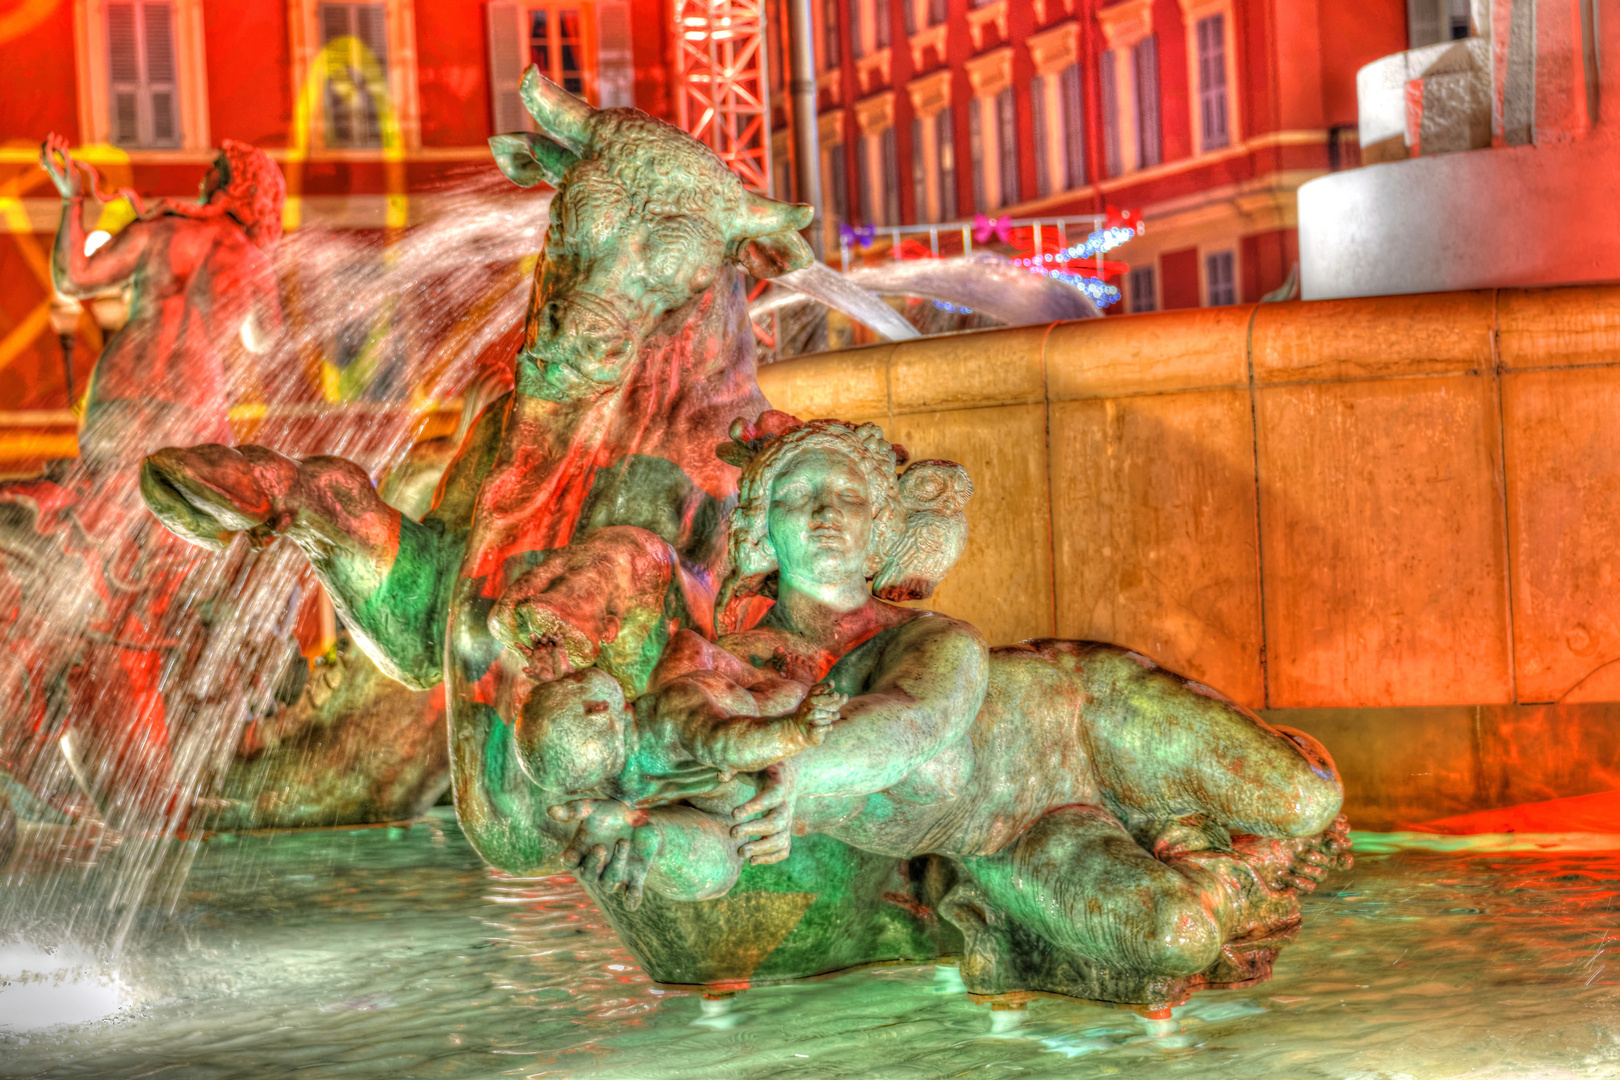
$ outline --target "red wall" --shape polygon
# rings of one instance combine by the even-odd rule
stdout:
[[[483,146],[492,132],[493,117],[488,76],[486,19],[483,5],[459,0],[416,0],[415,11],[422,146],[463,147]]]
[[[264,147],[286,146],[292,119],[292,89],[289,76],[290,52],[286,4],[275,0],[235,0],[229,5],[208,5],[204,15],[204,26],[210,134],[213,143],[229,137]]]

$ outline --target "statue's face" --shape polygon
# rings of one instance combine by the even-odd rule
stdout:
[[[208,204],[216,193],[228,185],[230,169],[228,159],[222,153],[205,174],[200,184],[199,193],[199,203]]]
[[[536,364],[552,396],[572,397],[622,383],[647,332],[662,316],[710,288],[725,256],[726,241],[714,223],[698,216],[662,213],[646,199],[633,200],[601,161],[586,161],[574,168],[553,203],[537,300],[539,308],[529,327],[533,337],[525,351]]]
[[[778,474],[772,486],[768,518],[768,534],[775,551],[782,580],[819,585],[838,584],[857,577],[864,580],[874,514],[868,485],[856,462],[847,455],[816,447],[795,455]]]

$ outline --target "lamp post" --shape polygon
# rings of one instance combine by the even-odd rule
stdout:
[[[799,200],[809,204],[814,211],[808,238],[817,259],[824,261],[823,215],[819,163],[819,144],[816,108],[814,29],[811,0],[787,0],[791,30],[790,85],[793,113],[796,177]]]

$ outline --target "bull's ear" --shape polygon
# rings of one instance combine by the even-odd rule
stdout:
[[[737,259],[749,273],[760,279],[772,278],[810,265],[814,260],[812,249],[798,231],[789,229],[743,241],[739,247]]]
[[[573,152],[544,136],[526,132],[499,134],[490,138],[489,143],[498,166],[507,177],[520,187],[528,188],[543,180],[554,186],[558,185],[569,167],[580,160]]]

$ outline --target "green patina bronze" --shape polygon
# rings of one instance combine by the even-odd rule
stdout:
[[[961,552],[972,484],[959,464],[908,460],[876,427],[769,412],[757,388],[738,269],[765,277],[807,264],[807,211],[751,196],[700,143],[633,110],[594,111],[530,71],[523,95],[543,134],[493,139],[500,167],[518,183],[558,186],[516,370],[516,390],[484,411],[446,475],[437,503],[419,524],[383,505],[360,469],[334,457],[294,461],[259,447],[166,449],[147,458],[141,478],[148,505],[173,532],[218,549],[236,532],[289,538],[306,552],[362,646],[388,674],[414,687],[446,683],[454,796],[463,830],[490,864],[517,875],[573,869],[655,980],[724,990],[883,962],[959,957],[967,989],[984,996],[1054,993],[1161,1008],[1200,988],[1259,980],[1298,923],[1298,896],[1349,859],[1339,780],[1324,749],[1304,735],[1272,728],[1221,696],[1117,645],[1043,640],[992,650],[970,624],[901,603],[928,596]]]

